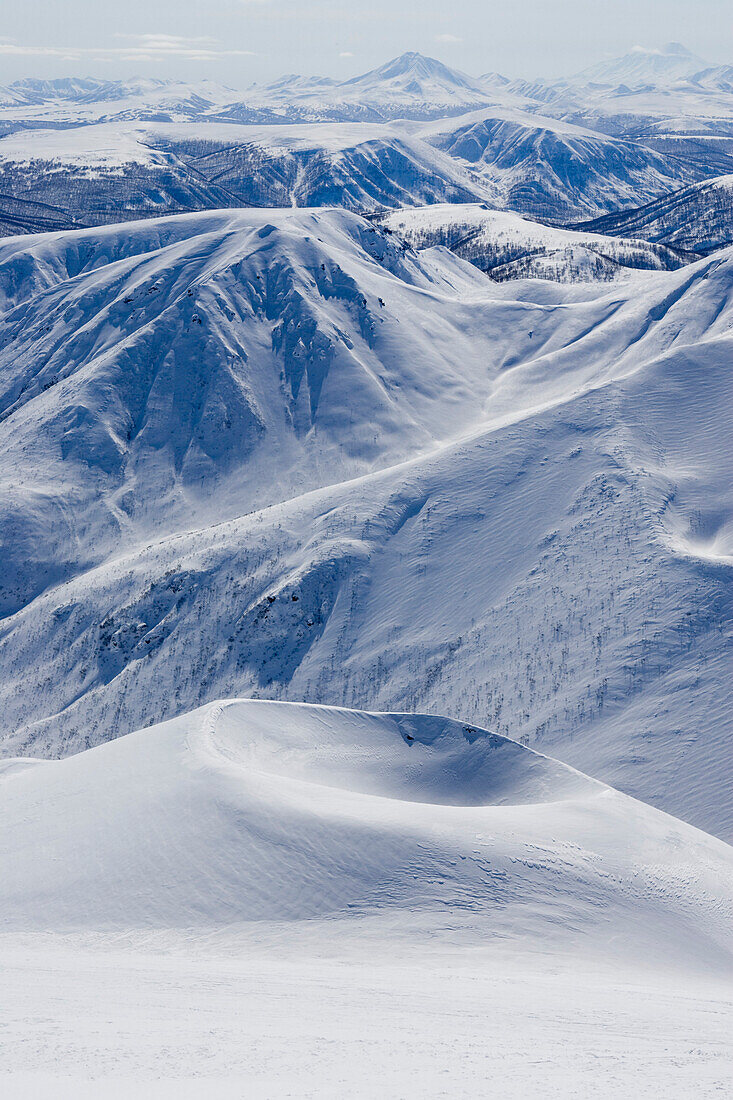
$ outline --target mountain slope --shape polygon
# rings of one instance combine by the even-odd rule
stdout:
[[[196,173],[239,196],[243,205],[318,207],[336,205],[362,210],[446,201],[455,202],[478,196],[489,197],[493,190],[462,165],[434,148],[410,129],[389,125],[333,125],[322,123],[317,126],[241,127],[212,124],[195,132],[172,129],[158,131],[157,140],[186,162]]]
[[[216,124],[185,125],[113,123],[54,131],[28,130],[0,138],[0,223],[5,210],[9,233],[96,224],[202,209],[247,206],[339,206],[368,209],[444,201],[459,202],[489,198],[494,191],[463,165],[405,130],[379,125],[263,127]]]
[[[731,836],[733,813],[725,770],[731,735],[727,645],[731,603],[729,362],[733,301],[732,258],[726,253],[676,272],[638,272],[631,285],[607,291],[529,283],[497,285],[442,248],[413,254],[351,214],[269,211],[202,215],[105,230],[6,242],[8,355],[3,446],[5,559],[11,563],[2,628],[4,754],[61,756],[228,694],[300,699],[392,710],[452,711],[552,754],[721,836]],[[206,360],[212,383],[201,391],[197,362]],[[55,353],[69,374],[55,381]]]
[[[465,114],[465,106],[451,117],[433,121],[381,121],[257,124],[255,120],[172,123],[117,121],[94,125],[23,129],[0,138],[0,214],[6,206],[11,229],[44,229],[43,210],[58,223],[94,224],[199,209],[245,206],[341,206],[363,210],[435,203],[480,201],[555,222],[588,218],[648,201],[727,170],[732,155],[715,135],[670,133],[667,120],[658,127],[646,120],[637,140],[622,139],[536,113],[497,106]],[[12,219],[18,200],[29,204],[26,221]]]
[[[0,193],[16,198],[0,198],[0,212],[7,208],[11,218],[20,199],[29,215],[27,225],[11,225],[11,232],[22,230],[37,232],[44,230],[43,217],[55,217],[59,224],[95,225],[148,216],[240,205],[240,199],[227,189],[203,178],[178,157],[148,140],[145,130],[127,123],[52,130],[26,130],[0,138]]]
[[[110,539],[125,545],[170,523],[189,525],[193,516],[222,518],[398,459],[432,444],[447,413],[473,419],[489,385],[479,351],[453,318],[451,268],[416,256],[360,218],[343,213],[256,211],[195,215],[61,236],[9,239],[0,251],[0,297],[6,307],[0,327],[4,379],[0,388],[4,517],[7,527],[2,606],[16,608],[53,578],[103,557]],[[40,463],[60,493],[36,491]],[[482,277],[470,270],[456,275],[469,294]],[[219,486],[218,504],[211,500],[211,487]],[[40,526],[46,526],[46,539],[35,540]],[[68,541],[70,515],[75,538]]]
[[[481,204],[438,204],[425,208],[392,212],[381,217],[379,222],[417,249],[442,245],[499,280],[518,278],[546,278],[561,282],[610,281],[620,278],[628,278],[633,270],[674,270],[684,265],[685,259],[673,250],[642,241],[574,231],[546,226],[509,212],[492,210]]]
[[[656,151],[637,142],[615,138],[573,123],[527,112],[492,110],[424,125],[423,137],[444,152],[468,165],[474,173],[500,189],[506,207],[531,216],[565,222],[582,210],[608,211],[639,203],[640,196],[654,198],[683,183],[692,182],[710,174],[701,163]]]
[[[560,764],[482,730],[437,717],[369,714],[318,707],[241,701],[222,703],[64,761],[27,768],[3,778],[2,920],[5,931],[127,931],[135,929],[217,929],[243,921],[300,921],[323,917],[350,922],[384,912],[416,911],[421,921],[447,903],[461,907],[467,921],[515,937],[520,912],[526,943],[603,944],[611,925],[624,944],[622,958],[648,950],[664,928],[667,958],[685,958],[689,933],[698,936],[697,956],[730,968],[728,922],[733,904],[730,850],[726,846],[625,797]],[[40,803],[55,805],[54,821],[34,813]],[[16,853],[36,851],[33,861],[18,861]],[[105,805],[104,823],[97,821],[98,806]]]
[[[614,236],[633,235],[652,242],[704,255],[733,243],[733,175],[709,180],[681,190],[640,208],[606,216],[587,224],[586,228]]]

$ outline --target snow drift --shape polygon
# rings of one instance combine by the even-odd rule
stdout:
[[[394,911],[413,921],[430,912],[456,911],[486,936],[522,936],[526,942],[569,944],[574,939],[605,949],[611,939],[627,957],[653,946],[658,956],[728,966],[733,870],[729,848],[556,762],[479,728],[437,717],[361,713],[316,706],[234,701],[221,703],[66,760],[13,771],[2,779],[2,920],[5,931],[118,931],[165,929],[213,929],[248,921],[292,921],[317,917],[342,922]]]

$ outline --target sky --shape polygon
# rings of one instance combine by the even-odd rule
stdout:
[[[4,7],[0,31],[0,85],[27,76],[46,78],[73,75],[119,78],[129,76],[215,80],[240,88],[290,73],[326,75],[344,79],[374,67],[407,50],[418,50],[476,76],[494,70],[510,76],[562,76],[599,60],[627,52],[634,47],[658,48],[676,40],[712,63],[733,63],[733,3],[729,0],[371,0],[155,0],[24,0]]]

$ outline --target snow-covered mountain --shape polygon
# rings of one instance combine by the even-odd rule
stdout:
[[[0,88],[0,110],[5,108],[3,121],[15,128],[26,128],[35,124],[53,128],[88,124],[113,119],[125,120],[159,118],[188,120],[205,116],[210,110],[220,108],[236,98],[235,90],[208,80],[192,83],[154,79],[104,80],[85,78],[68,78],[45,80],[27,78]]]
[[[401,118],[422,119],[458,114],[496,101],[496,95],[482,82],[450,68],[438,60],[413,52],[408,52],[369,72],[342,82],[328,81],[292,76],[268,85],[248,89],[240,102],[231,105],[218,117],[235,121],[255,121],[252,112],[262,112],[265,122],[267,112],[289,121],[371,121]]]
[[[234,1096],[483,1096],[599,1096],[715,1097],[726,1093],[733,941],[731,624],[733,620],[733,95],[727,67],[712,69],[677,46],[632,56],[564,81],[475,79],[413,52],[349,81],[293,76],[244,91],[160,81],[28,80],[0,89],[0,404],[0,1093],[16,1098],[210,1100]]]
[[[578,220],[578,212],[584,209],[608,210],[623,208],[637,201],[641,195],[655,197],[677,188],[684,182],[704,176],[707,172],[701,164],[658,152],[639,143],[610,137],[570,123],[524,112],[492,110],[430,124],[423,129],[423,136],[442,151],[464,163],[482,178],[500,189],[504,205],[521,213],[556,221]]]
[[[637,209],[609,215],[589,224],[598,231],[612,235],[633,235],[649,241],[703,255],[733,244],[733,174],[703,182],[692,187],[676,191],[671,195]]]
[[[711,174],[696,152],[687,158],[635,142],[623,141],[544,117],[491,110],[428,123],[329,123],[268,126],[229,124],[108,123],[53,131],[23,130],[0,139],[0,220],[8,232],[101,223],[189,210],[241,206],[341,206],[358,210],[479,201],[556,221],[579,220],[653,199]]]
[[[139,79],[126,81],[70,78],[49,80],[29,79],[17,81],[8,86],[16,101],[22,101],[31,104],[47,103],[51,101],[66,101],[79,104],[106,102],[117,102],[127,99],[147,99],[160,102],[180,98],[182,88],[186,90],[185,98],[190,100],[197,95],[201,103],[210,106],[224,97],[231,97],[234,93],[232,89],[204,81],[196,85],[187,85],[176,82],[152,79]]]
[[[214,124],[196,125],[108,123],[69,130],[25,130],[0,139],[0,224],[9,233],[78,225],[91,225],[169,213],[242,206],[313,206],[336,205],[361,209],[490,198],[497,191],[462,164],[415,135],[398,128],[371,125],[267,127]]]
[[[733,65],[722,65],[704,69],[694,75],[691,79],[691,83],[703,90],[720,91],[729,93],[733,92]]]
[[[637,46],[624,56],[601,61],[583,70],[574,77],[575,82],[609,84],[614,86],[623,85],[632,88],[647,86],[664,86],[684,80],[709,67],[708,63],[679,43],[672,42],[660,49]]]
[[[451,108],[459,104],[463,105],[482,102],[485,98],[485,90],[481,82],[451,68],[439,61],[414,52],[408,52],[378,68],[345,83],[342,87],[358,90],[359,95],[389,98],[396,102],[403,98],[414,98],[419,102],[430,102]]]
[[[247,205],[266,206],[341,206],[367,211],[381,207],[411,206],[442,201],[460,202],[468,196],[498,197],[498,190],[476,176],[469,167],[440,151],[422,137],[420,131],[397,124],[324,124],[265,127],[210,124],[196,130],[159,127],[147,138],[183,161],[195,175],[226,187]]]
[[[730,604],[729,371],[733,261],[727,253],[676,272],[639,272],[608,294],[539,281],[498,285],[443,248],[414,253],[364,220],[342,212],[228,212],[7,241],[0,253],[4,297],[2,447],[4,558],[3,709],[6,753],[63,755],[213,699],[235,693],[391,709],[449,711],[534,745],[694,823],[728,837],[733,817],[723,766],[730,738],[724,625]]]
[[[679,48],[656,54],[631,54],[633,66],[651,65],[650,82],[611,85],[594,81],[511,81],[492,73],[478,80],[414,52],[347,81],[292,75],[242,93],[208,83],[186,85],[154,80],[107,81],[74,79],[15,82],[0,95],[0,231],[11,234],[232,206],[340,206],[362,210],[479,201],[558,224],[586,220],[653,202],[669,193],[733,171],[733,99],[725,66],[712,69]],[[670,83],[664,75],[683,59],[695,71]]]
[[[24,467],[30,484],[39,455],[23,460],[23,448],[37,432],[38,398],[53,442],[47,460],[77,474],[67,485],[69,507],[85,510],[87,531],[69,544],[56,500],[31,497],[23,519],[9,517],[16,547],[6,546],[5,605],[23,605],[50,569],[57,574],[70,551],[74,571],[105,553],[99,524],[116,545],[142,523],[163,531],[174,513],[189,522],[197,498],[206,515],[212,486],[230,475],[234,514],[322,484],[338,473],[343,479],[372,469],[375,461],[395,461],[432,443],[443,415],[436,395],[467,418],[487,389],[482,365],[468,372],[477,351],[443,304],[444,338],[432,349],[424,334],[437,326],[435,293],[452,290],[452,268],[410,252],[363,220],[343,213],[260,211],[206,214],[73,234],[8,240],[0,260],[0,300],[5,308],[2,335],[6,361],[0,403],[11,449],[6,468]],[[59,540],[26,556],[37,523],[47,523]],[[265,479],[246,465],[254,450],[271,474]],[[416,364],[408,373],[394,366],[407,354]],[[20,500],[8,482],[11,516]],[[79,324],[68,328],[69,314],[78,316]]]
[[[142,930],[147,927],[207,930],[247,921],[329,920],[346,932],[344,913],[367,920],[385,907],[397,913],[416,908],[420,919],[460,901],[469,923],[517,938],[516,915],[522,909],[527,927],[523,944],[539,947],[543,937],[585,953],[602,944],[611,921],[627,958],[650,949],[663,926],[678,927],[663,953],[680,957],[683,929],[696,928],[710,961],[730,967],[726,921],[733,906],[730,848],[555,761],[479,728],[434,716],[365,713],[317,706],[227,700],[60,762],[12,761],[4,767],[2,824],[13,842],[2,853],[2,919],[6,931]],[[56,805],[55,827],[32,810],[43,802]],[[480,885],[490,867],[496,890],[486,891]],[[36,860],[17,861],[17,850],[35,851]],[[105,804],[104,826],[94,821],[99,804]],[[561,886],[549,871],[560,861]]]
[[[593,392],[597,423],[617,423],[632,406],[625,371],[654,375],[677,344],[703,349],[716,371],[726,337],[728,256],[674,270],[729,242],[725,178],[688,184],[713,171],[700,140],[692,155],[689,119],[646,121],[639,140],[622,139],[543,113],[571,94],[597,104],[596,91],[559,84],[540,109],[540,89],[495,79],[479,83],[412,53],[346,84],[288,77],[260,94],[327,103],[337,96],[392,105],[449,100],[460,110],[490,85],[526,108],[496,106],[436,119],[267,125],[217,122],[204,104],[205,123],[116,122],[9,133],[0,140],[0,219],[8,232],[48,229],[52,234],[8,239],[0,252],[3,494],[5,573],[1,604],[13,623],[6,729],[20,748],[56,753],[82,747],[116,707],[115,735],[162,717],[142,652],[186,666],[188,639],[161,627],[151,650],[149,618],[174,624],[194,597],[187,578],[173,603],[162,576],[198,577],[200,568],[179,563],[195,552],[190,533],[263,516],[262,585],[291,594],[291,576],[311,578],[313,646],[273,612],[276,660],[255,647],[211,659],[207,675],[180,682],[175,709],[196,707],[213,692],[314,698],[340,704],[455,708],[455,699],[471,699],[468,718],[530,740],[546,738],[575,765],[719,831],[728,827],[728,809],[710,811],[700,793],[701,749],[683,782],[668,744],[670,774],[662,783],[634,742],[628,702],[611,720],[604,700],[624,668],[637,668],[634,645],[658,651],[658,678],[676,677],[684,655],[663,640],[680,629],[664,595],[663,634],[619,621],[608,673],[589,669],[585,630],[602,626],[610,597],[605,577],[593,581],[590,618],[562,660],[576,660],[567,694],[554,698],[548,656],[528,708],[514,649],[500,641],[489,687],[469,688],[487,629],[503,640],[510,597],[528,609],[529,576],[555,576],[542,554],[494,593],[480,616],[440,625],[457,671],[450,687],[433,641],[407,643],[413,607],[389,627],[400,640],[391,666],[370,665],[391,643],[381,633],[378,601],[370,627],[345,613],[353,584],[379,591],[379,563],[407,520],[390,527],[394,499],[414,501],[409,461],[443,463],[429,493],[443,477],[469,514],[484,514],[480,493],[446,456],[467,434],[512,430],[498,448],[529,447],[533,432],[555,433],[543,420]],[[719,574],[678,576],[682,560],[727,562],[729,554],[722,443],[711,459],[710,504],[669,505],[686,497],[672,475],[643,478],[649,455],[669,446],[646,437],[650,422],[625,428],[622,462],[611,438],[595,442],[593,477],[614,479],[623,466],[626,517],[649,560],[630,571],[637,586],[653,575],[685,592],[678,606],[707,607],[701,630],[707,646],[728,596]],[[335,551],[301,541],[315,517],[288,519],[295,572],[284,568],[273,508],[295,507],[311,492],[331,493],[331,517],[351,515],[351,481],[369,485],[382,478],[360,526],[338,518]],[[170,87],[68,81],[47,86],[15,85],[13,94],[100,103],[171,92]],[[567,487],[606,554],[624,556],[605,513],[582,478]],[[50,653],[63,635],[54,684],[23,701],[14,694],[36,662],[39,630]],[[44,603],[64,584],[80,587],[71,636]],[[572,739],[575,728],[614,730],[601,757]],[[141,573],[108,576],[109,561],[135,560],[143,544],[151,556]],[[543,512],[544,538],[566,528],[568,500]],[[609,212],[609,217],[570,229],[539,224],[511,210],[557,222]],[[126,608],[148,600],[139,584],[164,588],[131,626]],[[530,614],[515,643],[542,652]],[[79,223],[113,223],[145,215],[151,221],[68,233]],[[336,638],[344,659],[338,689],[328,679]],[[659,685],[647,683],[644,659],[638,692],[652,709]],[[202,567],[217,601],[224,581],[217,564]],[[247,622],[258,602],[248,586],[237,611]],[[194,207],[219,210],[170,220],[155,215]],[[131,668],[146,689],[125,694]],[[111,639],[91,636],[110,615]],[[683,135],[684,155],[672,151],[674,131]],[[661,470],[688,459],[654,459]],[[331,206],[371,212],[369,221]],[[724,745],[724,722],[708,743]]]
[[[432,206],[389,213],[380,218],[381,223],[413,247],[421,249],[441,244],[498,280],[521,278],[548,278],[558,282],[610,281],[629,277],[633,270],[676,270],[689,260],[671,248],[637,240],[550,227],[509,212],[493,210],[482,204],[437,204]]]

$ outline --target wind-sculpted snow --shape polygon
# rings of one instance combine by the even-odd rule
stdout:
[[[160,1097],[246,1094],[339,1096],[345,1081],[350,1095],[372,1095],[371,1051],[391,1094],[444,1095],[443,1070],[480,1092],[488,1019],[493,1080],[507,1097],[520,1099],[538,1078],[526,1050],[548,1062],[543,1077],[558,1095],[592,1095],[599,1055],[625,1093],[663,1083],[666,1096],[714,1095],[725,1075],[733,903],[731,848],[548,758],[476,726],[431,715],[370,713],[316,706],[228,699],[61,761],[11,760],[0,768],[0,948],[4,971],[1,1081],[15,1097],[47,1091],[77,1099],[138,1089]],[[570,1064],[556,1056],[561,1040]]]
[[[214,930],[248,921],[352,920],[387,911],[424,915],[450,904],[478,926],[513,937],[521,926],[524,944],[575,941],[574,951],[604,941],[612,928],[626,959],[664,935],[666,959],[696,958],[730,967],[729,922],[733,905],[730,850],[724,845],[623,796],[554,761],[476,727],[437,717],[364,713],[298,705],[234,701],[215,705],[59,763],[16,769],[2,777],[2,915],[3,931],[122,931],[164,929]],[[36,853],[30,860],[16,858],[23,851]],[[53,818],[37,810],[54,806]]]
[[[443,248],[417,254],[352,214],[268,211],[213,214],[5,242],[2,253],[5,293],[19,304],[6,311],[3,530],[2,707],[5,755],[63,756],[224,696],[249,695],[390,710],[440,710],[524,741],[722,836],[731,836],[733,813],[725,766],[731,737],[729,684],[731,449],[729,361],[733,320],[732,258],[725,253],[674,272],[634,272],[632,281],[605,289],[527,281],[498,285]]]

